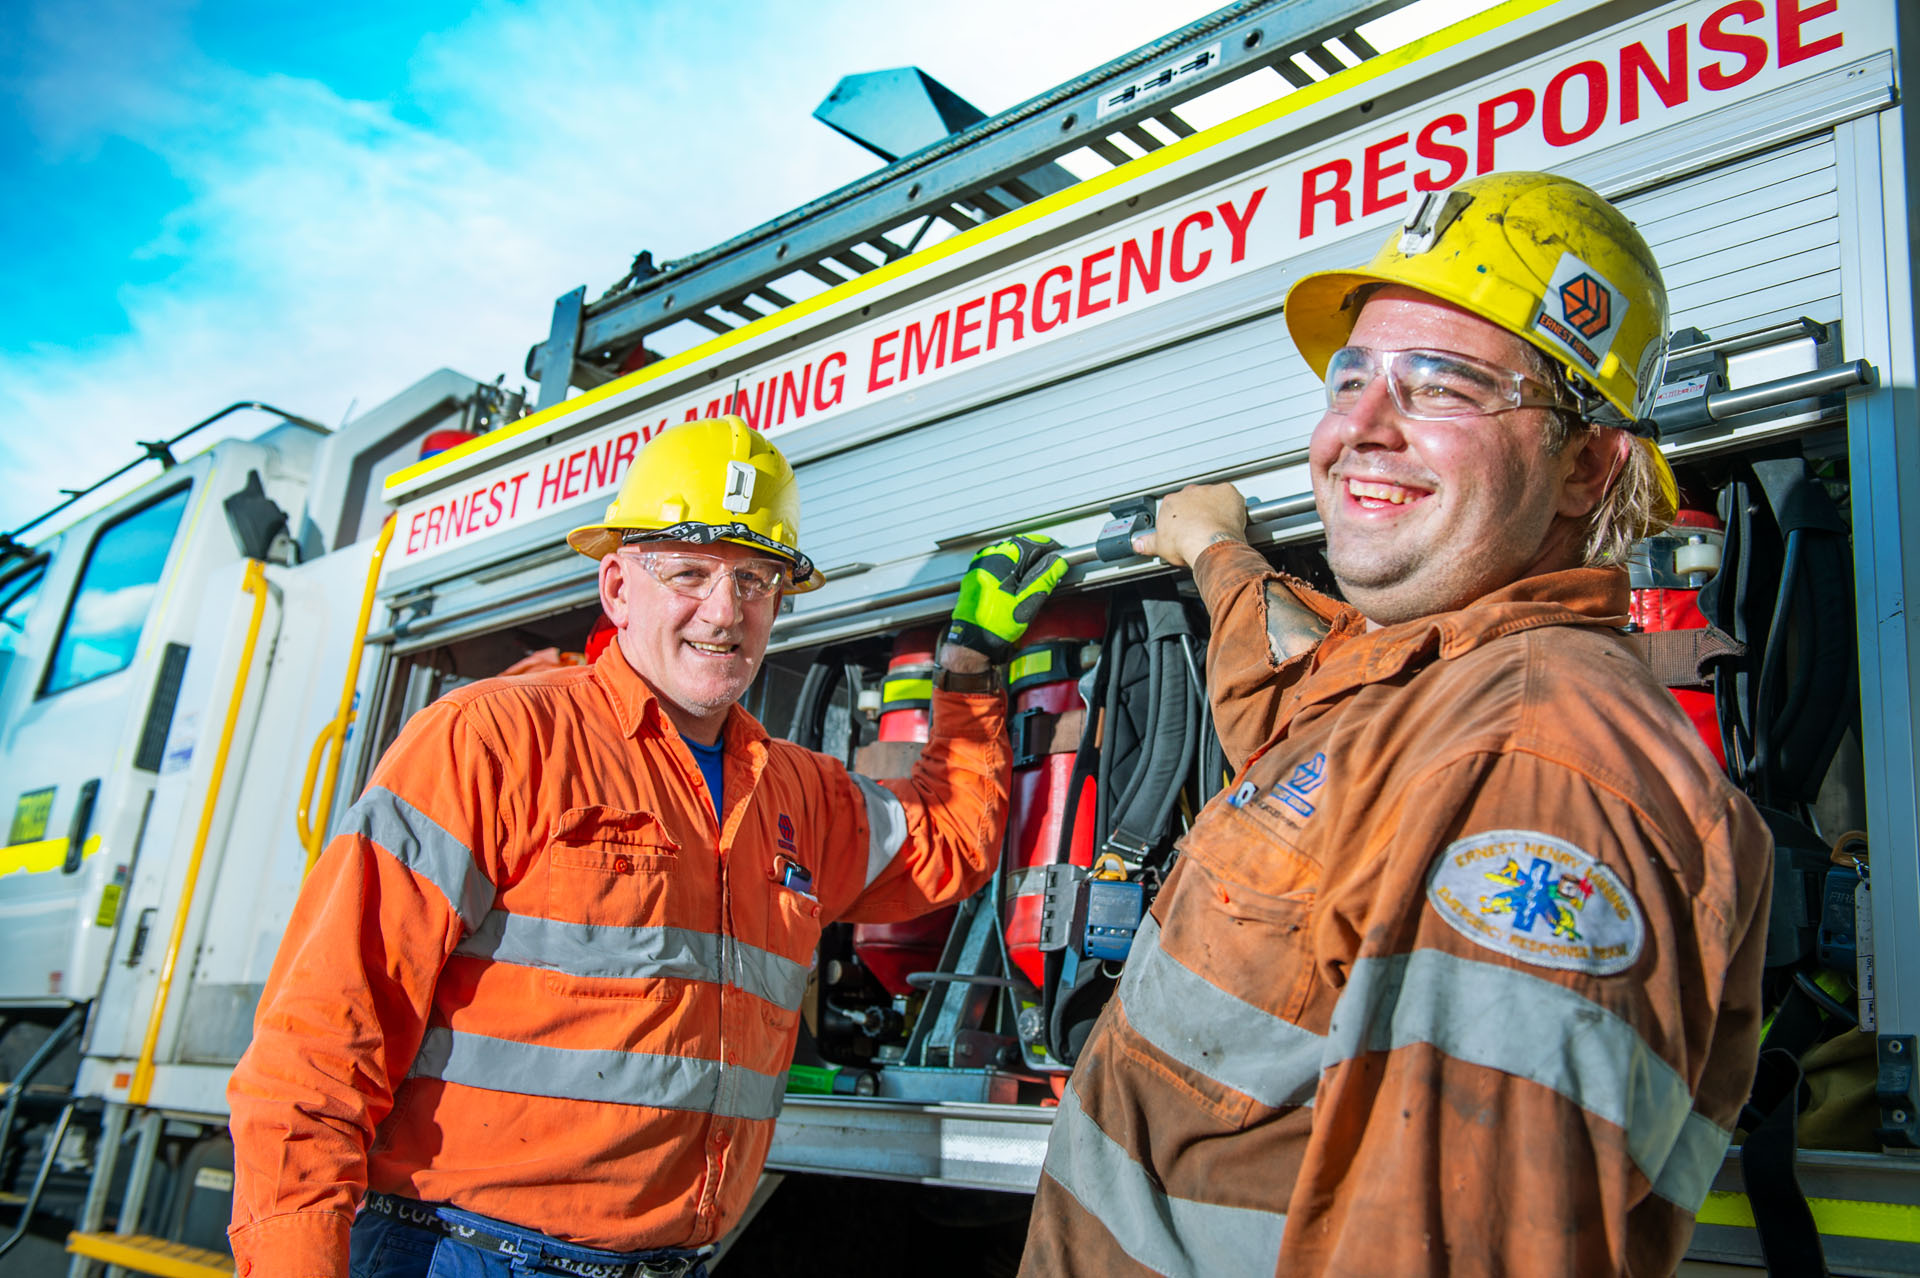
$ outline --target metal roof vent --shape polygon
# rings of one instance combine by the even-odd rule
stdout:
[[[916,66],[844,76],[812,115],[890,164],[987,118],[983,112]],[[1020,180],[1042,195],[1073,185],[1076,179],[1059,165],[1049,164],[1020,175]]]

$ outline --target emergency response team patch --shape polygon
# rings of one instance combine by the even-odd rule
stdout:
[[[1451,843],[1437,858],[1428,878],[1427,896],[1434,909],[1453,928],[1476,943],[1527,963],[1596,975],[1624,972],[1638,960],[1645,942],[1645,925],[1640,907],[1617,875],[1588,853],[1568,841],[1535,831],[1499,830],[1474,835]]]
[[[1603,364],[1629,308],[1629,300],[1592,267],[1570,253],[1563,253],[1550,281],[1534,326],[1595,373]]]

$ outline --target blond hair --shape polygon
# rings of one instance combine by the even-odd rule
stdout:
[[[1635,542],[1662,532],[1672,523],[1674,512],[1667,506],[1651,451],[1656,446],[1650,441],[1635,438],[1603,495],[1588,518],[1588,529],[1582,545],[1584,567],[1626,566]],[[1562,409],[1549,414],[1544,430],[1546,449],[1557,457],[1569,444],[1599,432],[1622,429],[1593,423]]]
[[[1658,444],[1636,437],[1590,516],[1583,544],[1583,567],[1626,566],[1635,542],[1658,534],[1670,527],[1675,514],[1665,499],[1652,451]],[[1578,437],[1582,442],[1596,432],[1623,428],[1596,423],[1568,409],[1549,411],[1543,433],[1548,454],[1557,456]],[[1560,364],[1540,349],[1522,339],[1530,375],[1567,401],[1573,399]]]

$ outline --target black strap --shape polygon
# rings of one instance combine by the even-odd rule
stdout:
[[[1668,688],[1708,688],[1714,685],[1711,663],[1727,657],[1743,655],[1746,646],[1719,629],[1709,626],[1705,628],[1662,631],[1635,631],[1624,635],[1650,667],[1657,682]]]
[[[1782,806],[1812,802],[1854,713],[1857,691],[1850,549],[1844,518],[1805,459],[1795,455],[1738,463],[1718,502],[1726,530],[1721,570],[1699,591],[1698,606],[1709,621],[1749,647],[1745,654],[1728,662],[1714,692],[1729,774],[1756,801]]]
[[[1742,1174],[1768,1274],[1781,1278],[1825,1278],[1829,1273],[1817,1227],[1796,1175],[1797,1121],[1806,1086],[1796,1053],[1784,1047],[1770,1047],[1761,1052],[1753,1101],[1748,1106],[1748,1131],[1740,1151]],[[1772,1101],[1762,1109],[1759,1099],[1764,1096]],[[1777,1013],[1773,1030],[1781,1028]]]
[[[1140,602],[1144,623],[1144,645],[1147,659],[1144,679],[1117,690],[1122,697],[1132,693],[1130,711],[1139,725],[1138,760],[1110,807],[1104,844],[1135,864],[1166,837],[1178,796],[1192,768],[1199,741],[1199,701],[1192,684],[1192,627],[1181,600],[1144,598]],[[1116,676],[1126,674],[1116,662]]]

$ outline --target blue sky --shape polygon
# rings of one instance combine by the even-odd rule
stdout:
[[[519,384],[526,348],[546,335],[553,298],[583,283],[596,297],[643,247],[663,259],[696,252],[871,170],[877,161],[808,115],[842,74],[916,63],[992,114],[1212,11],[1206,0],[978,0],[964,9],[873,0],[749,4],[726,0],[485,0],[479,2],[335,0],[327,5],[177,0],[10,0],[0,10],[0,242],[11,252],[0,304],[0,532],[135,456],[134,440],[164,437],[238,399],[260,399],[332,425],[373,406],[441,366]],[[256,434],[268,419],[240,416],[232,433]]]

